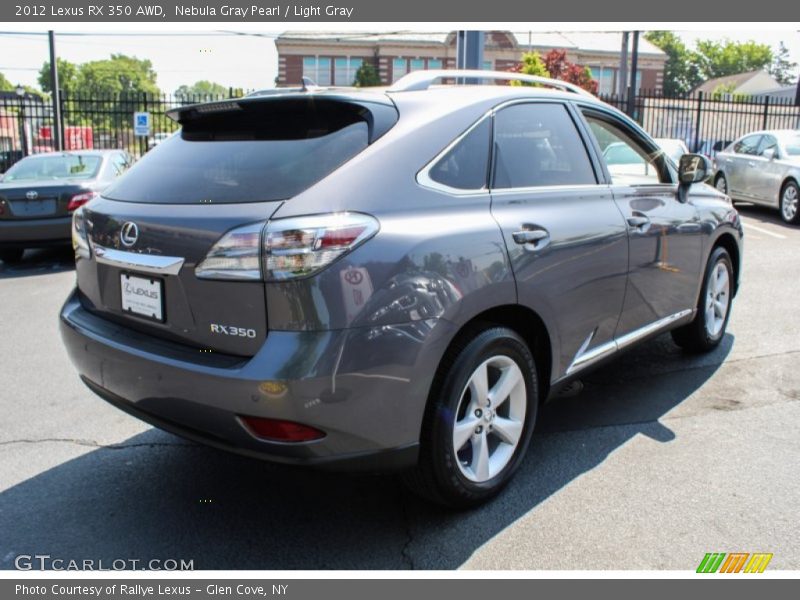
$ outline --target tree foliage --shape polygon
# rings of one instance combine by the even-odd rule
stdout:
[[[797,71],[798,63],[794,62],[789,59],[789,51],[782,41],[779,44],[779,49],[773,60],[772,64],[769,68],[769,72],[781,85],[794,85],[797,81]]]
[[[14,90],[15,86],[7,79],[3,73],[0,73],[0,90],[5,92]]]
[[[59,84],[60,89],[64,91],[68,94],[74,94],[78,88],[78,65],[57,57],[56,63],[58,72]],[[41,89],[47,93],[52,93],[52,89],[50,71],[50,62],[46,61],[41,68],[38,75],[38,83]]]
[[[672,31],[649,31],[643,37],[667,54],[667,59],[664,72],[664,93],[668,95],[687,93],[705,80],[741,73],[776,67],[772,51],[769,45],[757,43],[753,41],[737,42],[727,39],[723,41],[705,40],[698,40],[695,49],[691,49]],[[787,63],[782,65],[785,71],[791,72],[793,65],[787,60],[788,50],[783,56]]]
[[[372,63],[364,62],[356,71],[354,83],[356,87],[373,87],[382,85],[379,74]]]
[[[697,52],[690,50],[676,34],[670,31],[651,31],[644,34],[645,39],[665,52],[667,59],[664,69],[663,90],[666,95],[674,95],[687,93],[704,80],[699,68],[699,56]]]
[[[575,84],[592,93],[596,94],[598,90],[598,82],[592,78],[590,68],[571,63],[566,57],[566,51],[555,49],[550,51],[543,57],[537,52],[527,52],[522,55],[521,61],[513,71],[524,74],[552,78]],[[537,85],[516,81],[510,81],[511,85]]]
[[[753,41],[739,42],[728,40],[721,42],[709,40],[701,40],[696,43],[699,56],[699,67],[705,79],[709,79],[764,69],[772,63],[773,58],[771,48],[766,44],[759,44]]]
[[[221,84],[205,80],[200,80],[191,85],[181,85],[175,92],[175,96],[182,98],[217,98],[226,96],[230,93],[230,89]]]

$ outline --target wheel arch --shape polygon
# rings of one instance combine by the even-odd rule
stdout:
[[[741,266],[741,254],[739,245],[732,233],[725,231],[716,238],[709,251],[709,256],[716,248],[721,247],[725,249],[730,256],[734,273],[734,296],[738,291]]]
[[[442,378],[441,367],[444,360],[456,345],[463,342],[465,338],[472,337],[478,331],[489,325],[496,325],[506,327],[517,333],[527,344],[536,362],[537,378],[540,402],[547,398],[550,388],[550,382],[553,360],[553,341],[548,329],[540,315],[531,309],[519,304],[508,304],[490,308],[477,314],[462,325],[452,338],[443,355],[437,370],[432,389],[436,387]]]

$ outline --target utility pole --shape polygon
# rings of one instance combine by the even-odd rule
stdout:
[[[618,74],[617,89],[617,93],[620,98],[621,99],[626,97],[628,84],[628,58],[629,36],[629,32],[622,32],[622,42],[620,58],[620,64]]]
[[[627,100],[627,115],[635,119],[635,103],[637,90],[636,89],[638,65],[638,55],[639,31],[634,31],[633,36],[631,58],[630,80],[629,84]]]
[[[54,150],[59,151],[63,150],[63,138],[61,128],[61,100],[56,55],[54,30],[48,31],[50,58],[50,73],[52,94],[53,120],[53,124],[51,128],[54,144]]]
[[[483,66],[483,58],[485,39],[485,35],[483,31],[463,31],[461,30],[457,32],[456,44],[457,56],[457,69],[467,69],[480,70]],[[478,83],[473,79],[467,79],[464,83]]]

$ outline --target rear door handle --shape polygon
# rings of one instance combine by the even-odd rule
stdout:
[[[518,230],[511,235],[516,243],[522,245],[532,245],[534,249],[540,249],[547,245],[550,237],[549,232],[543,229]]]

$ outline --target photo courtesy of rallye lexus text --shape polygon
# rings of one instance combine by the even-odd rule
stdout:
[[[73,223],[77,285],[61,311],[61,335],[84,384],[108,402],[158,427],[218,448],[279,462],[341,469],[400,470],[411,488],[434,501],[456,507],[474,506],[497,494],[517,470],[529,445],[540,403],[569,381],[643,340],[671,329],[676,344],[691,352],[711,351],[724,336],[742,260],[742,226],[729,198],[705,183],[709,166],[704,156],[686,154],[675,164],[632,120],[571,84],[524,75],[471,70],[461,75],[487,80],[517,79],[540,86],[432,85],[454,71],[423,71],[407,75],[388,89],[357,90],[313,87],[270,90],[241,99],[177,108],[171,114],[182,130],[156,147],[104,193],[77,211]],[[626,144],[640,160],[624,165],[607,165],[603,150],[613,144]]]

